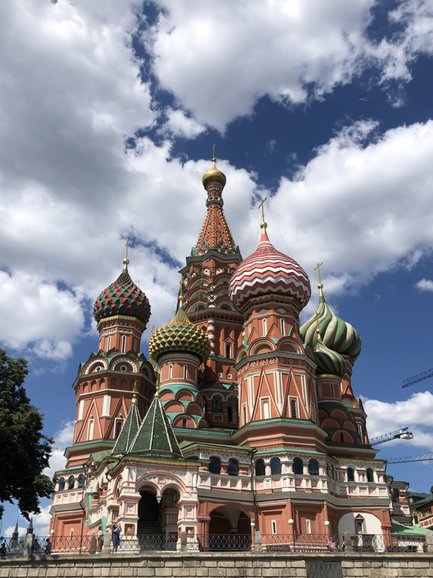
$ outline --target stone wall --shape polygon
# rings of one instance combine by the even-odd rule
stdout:
[[[0,578],[43,578],[47,577],[76,578],[111,577],[131,578],[135,577],[170,578],[214,578],[225,577],[248,578],[419,578],[433,578],[433,554],[361,554],[304,554],[300,555],[280,553],[267,554],[263,553],[174,553],[165,554],[151,553],[147,555],[88,556],[38,557],[32,560],[20,559],[0,559]]]

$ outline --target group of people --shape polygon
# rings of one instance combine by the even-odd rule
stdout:
[[[121,532],[120,527],[117,523],[113,523],[111,535],[111,540],[113,549],[112,552],[116,553],[120,544],[120,534]],[[104,544],[104,535],[101,524],[98,528],[97,537],[97,551],[102,552]]]

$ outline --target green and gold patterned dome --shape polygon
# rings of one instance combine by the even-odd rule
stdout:
[[[337,352],[329,348],[323,343],[319,333],[318,335],[318,340],[314,348],[314,359],[317,365],[316,372],[319,375],[333,375],[342,378],[344,374],[346,364],[344,358]]]
[[[320,282],[319,287],[319,304],[314,314],[300,329],[301,336],[305,344],[309,344],[314,349],[319,340],[316,330],[319,327],[322,343],[327,347],[341,355],[350,357],[354,362],[359,355],[362,347],[362,341],[357,330],[350,324],[339,318],[328,305],[325,300],[323,292],[323,286]]]
[[[200,358],[200,361],[206,361],[210,352],[210,343],[206,334],[189,320],[181,304],[174,318],[170,323],[163,326],[153,333],[149,343],[149,352],[156,361],[164,354],[171,352],[183,352],[193,354]]]

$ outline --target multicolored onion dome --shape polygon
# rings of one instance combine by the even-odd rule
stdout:
[[[135,317],[147,325],[150,316],[151,310],[148,299],[143,291],[132,281],[127,268],[127,259],[125,259],[123,271],[115,281],[101,292],[95,302],[93,310],[94,317],[98,323],[102,319],[118,315]]]
[[[224,189],[226,182],[226,178],[225,174],[216,167],[216,159],[214,156],[212,159],[212,168],[205,172],[202,178],[202,182],[205,189],[207,189],[208,183],[213,182],[217,182],[221,184]]]
[[[319,283],[319,304],[317,309],[313,316],[301,327],[300,332],[302,338],[305,344],[309,344],[314,348],[318,341],[318,336],[316,332],[317,327],[319,328],[322,341],[327,347],[338,353],[350,357],[354,362],[359,355],[362,347],[362,341],[357,330],[350,324],[339,318],[328,305],[325,300],[323,293],[323,285]]]
[[[318,340],[314,348],[314,359],[317,365],[316,371],[318,375],[334,375],[342,378],[345,371],[345,359],[338,353],[328,348],[321,340],[320,336],[318,336]]]
[[[174,352],[184,352],[194,354],[200,358],[200,361],[206,361],[209,355],[211,347],[207,335],[198,327],[189,320],[181,304],[173,320],[169,323],[163,326],[153,333],[149,342],[149,351],[153,358],[157,360],[165,353]]]
[[[292,297],[297,303],[300,311],[307,303],[311,294],[310,282],[306,273],[297,262],[281,252],[275,249],[269,240],[266,230],[266,224],[262,224],[263,231],[260,242],[256,250],[239,265],[231,279],[229,286],[229,292],[232,302],[240,310],[249,299],[270,294],[274,294]]]

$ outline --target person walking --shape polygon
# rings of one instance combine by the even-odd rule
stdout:
[[[120,544],[120,527],[115,523],[113,524],[112,535],[113,553],[117,553],[118,548]]]

